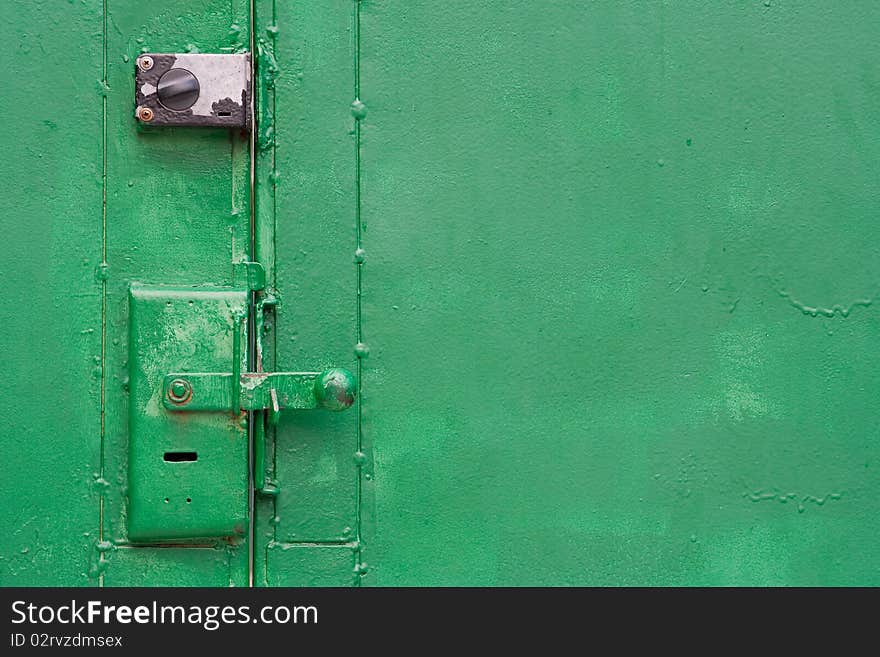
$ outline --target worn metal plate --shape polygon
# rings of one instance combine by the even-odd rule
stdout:
[[[163,408],[163,377],[169,372],[218,371],[231,370],[234,356],[239,357],[239,367],[245,367],[247,291],[225,288],[152,287],[134,284],[130,290],[130,427],[127,537],[134,542],[159,542],[245,534],[247,526],[247,435],[244,415],[223,411],[176,413]]]
[[[236,127],[250,126],[250,91],[251,87],[250,56],[246,54],[205,54],[183,53],[177,54],[145,53],[138,57],[135,64],[136,72],[136,116],[143,124]],[[171,93],[176,102],[170,101]]]

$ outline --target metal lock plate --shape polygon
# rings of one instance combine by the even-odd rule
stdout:
[[[144,53],[136,59],[136,118],[145,125],[172,125],[238,127],[246,128],[250,125],[251,85],[250,54],[206,54],[184,53],[178,54]]]
[[[231,413],[228,409],[187,413],[176,412],[165,407],[165,396],[176,395],[182,399],[193,392],[181,386],[164,389],[167,373],[228,371],[235,361],[242,370],[246,367],[248,291],[242,289],[150,286],[133,284],[129,296],[130,322],[129,366],[130,376],[128,513],[127,526],[129,540],[135,543],[152,543],[243,535],[247,529],[248,441],[244,413]]]

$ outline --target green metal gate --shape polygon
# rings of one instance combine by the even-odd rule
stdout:
[[[823,585],[880,584],[876,341],[880,335],[875,299],[880,287],[876,187],[880,149],[880,6],[867,0],[842,3],[748,0],[663,2],[315,0],[78,0],[67,3],[4,3],[0,18],[15,31],[1,44],[7,149],[0,163],[5,221],[3,333],[9,385],[3,415],[2,585],[475,585],[588,584]],[[251,128],[160,126],[136,117],[136,67],[144,53],[251,53],[255,125]]]

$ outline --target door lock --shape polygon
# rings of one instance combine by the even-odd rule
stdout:
[[[251,104],[251,74],[249,54],[214,54],[186,53],[174,54],[148,53],[140,55],[136,62],[135,96],[137,120],[146,125],[171,125],[237,127],[246,128],[250,126]]]
[[[244,263],[250,288],[185,287],[132,284],[129,295],[130,341],[129,468],[127,528],[129,541],[141,544],[245,535],[248,523],[248,418],[242,411],[254,411],[254,468],[256,489],[265,491],[265,419],[276,424],[283,409],[324,409],[338,412],[353,405],[357,390],[356,378],[345,369],[332,368],[319,372],[247,372],[247,331],[252,289],[263,285],[262,269],[252,263]]]

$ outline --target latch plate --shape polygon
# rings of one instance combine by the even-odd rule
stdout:
[[[135,117],[144,125],[172,125],[238,127],[247,128],[250,124],[251,86],[250,54],[146,53],[136,58]]]
[[[227,410],[236,413],[242,410],[256,411],[263,410],[278,412],[283,409],[298,410],[309,410],[321,408],[333,411],[345,410],[354,403],[356,392],[356,379],[348,370],[333,368],[321,372],[287,372],[257,373],[249,372],[238,375],[231,373],[174,373],[166,375],[163,386],[164,392],[163,403],[166,409],[173,411]]]
[[[163,405],[167,372],[227,371],[235,361],[242,372],[246,369],[248,293],[247,289],[153,286],[135,284],[130,287],[130,357],[129,477],[127,529],[130,542],[148,543],[243,535],[247,529],[248,443],[245,414],[231,414],[229,409],[188,413],[171,412]]]

